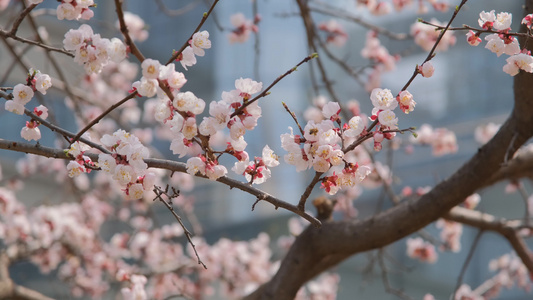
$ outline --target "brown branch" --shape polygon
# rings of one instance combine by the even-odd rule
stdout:
[[[138,48],[137,48],[130,35],[126,24],[125,25],[124,14],[122,8],[122,1],[120,0],[115,0],[115,4],[117,16],[119,21],[119,26],[120,30],[124,36],[126,44],[128,45],[132,54],[142,63],[145,59],[143,55]]]
[[[533,254],[529,249],[523,238],[519,235],[518,231],[526,225],[521,220],[506,220],[502,218],[497,218],[491,215],[476,211],[460,207],[455,207],[450,212],[443,216],[446,219],[464,224],[484,230],[488,230],[498,233],[507,239],[510,244],[514,249],[531,274],[533,271]]]
[[[315,176],[314,177],[305,190],[300,199],[298,204],[298,208],[303,211],[305,210],[305,205],[306,201],[310,195],[315,185],[320,181],[320,176],[324,173],[322,172],[315,172]]]
[[[35,41],[21,37],[6,31],[0,29],[0,36],[4,38],[10,38],[17,41],[28,44],[34,45],[49,51],[52,51],[64,54],[71,57],[75,57],[73,56],[75,55],[61,48],[58,48],[50,46],[38,41]]]
[[[219,182],[226,185],[231,188],[236,188],[252,195],[258,199],[271,203],[276,208],[283,208],[300,216],[308,221],[315,227],[320,227],[322,223],[316,218],[303,211],[299,210],[298,207],[273,196],[246,183],[224,176],[216,180]],[[0,139],[0,149],[4,149],[19,152],[29,153],[46,157],[51,157],[59,159],[66,159],[70,160],[73,158],[66,155],[63,149],[57,149],[43,146],[38,143],[34,145],[29,143],[12,141]],[[167,160],[150,158],[144,160],[150,168],[158,168],[178,172],[187,173],[187,168],[185,163]],[[98,155],[90,153],[84,153],[94,161],[98,161]],[[195,175],[196,177],[207,178],[206,176],[199,175]],[[91,146],[89,143],[83,142]]]
[[[309,10],[315,12],[322,14],[340,18],[353,22],[362,26],[363,27],[376,32],[383,35],[395,40],[406,40],[409,36],[404,33],[395,33],[384,28],[379,26],[374,25],[368,22],[357,16],[352,15],[347,13],[343,10],[329,6],[329,8],[325,8],[326,3],[322,2],[320,3],[325,7],[310,7]]]

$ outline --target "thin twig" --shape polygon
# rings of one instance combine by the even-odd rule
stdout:
[[[291,111],[285,102],[282,102],[282,104],[285,109],[291,116],[295,122],[298,127],[301,134],[304,135],[304,131],[298,121],[296,116],[294,112]]]
[[[169,186],[168,185],[164,191],[160,188],[162,187],[154,186],[153,192],[156,193],[156,197],[154,200],[158,199],[167,207],[178,222],[184,231],[184,233],[189,243],[192,247],[197,258],[198,264],[200,264],[206,269],[208,268],[202,261],[196,249],[196,247],[192,241],[192,235],[182,222],[181,218],[175,211],[173,207],[170,199],[175,198],[179,196],[179,191],[172,188],[173,194],[168,194],[168,190]],[[169,202],[163,199],[162,195],[166,195],[169,199]]]
[[[93,120],[81,130],[72,138],[70,142],[73,143],[80,139],[81,136],[95,125],[102,119],[107,115],[120,106],[129,100],[133,98],[138,95],[137,91],[135,91],[130,94],[118,102],[109,107],[108,109],[103,112],[97,117]]]
[[[362,26],[363,27],[376,32],[383,35],[395,40],[404,40],[409,37],[406,33],[395,33],[386,29],[383,27],[377,26],[370,23],[357,16],[350,15],[343,10],[330,6],[329,9],[317,7],[310,7],[309,10],[326,15],[332,16],[340,18],[351,21]],[[323,5],[326,3],[322,2],[320,3]]]
[[[455,300],[456,294],[463,281],[463,278],[465,274],[467,268],[469,264],[473,257],[473,255],[478,244],[484,231],[483,230],[479,230],[473,242],[469,252],[460,272],[460,274],[457,281],[451,300]]]

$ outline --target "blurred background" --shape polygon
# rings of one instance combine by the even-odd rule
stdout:
[[[473,47],[466,44],[465,32],[458,31],[456,45],[447,51],[438,54],[432,61],[436,70],[432,78],[417,77],[409,89],[418,105],[410,115],[398,114],[400,129],[429,123],[434,127],[446,127],[456,133],[459,148],[456,154],[434,158],[429,148],[417,147],[413,155],[405,153],[403,145],[395,152],[391,167],[395,177],[393,187],[398,193],[405,186],[419,187],[432,186],[452,173],[481,146],[473,140],[474,129],[479,125],[502,122],[510,111],[513,103],[512,77],[501,71],[506,59],[480,47]],[[209,30],[212,46],[196,65],[184,71],[177,64],[176,69],[184,72],[188,81],[182,90],[190,91],[207,102],[220,100],[222,91],[234,90],[234,81],[241,77],[262,81],[265,87],[310,54],[304,29],[296,1],[278,0],[257,1],[257,9],[262,17],[258,34],[243,44],[231,44],[227,37],[231,29],[230,16],[241,11],[249,20],[253,18],[253,4],[251,0],[221,1],[202,29]],[[203,228],[203,234],[210,244],[222,237],[234,239],[251,239],[263,231],[271,234],[274,249],[276,237],[287,234],[287,220],[294,215],[261,202],[251,211],[255,199],[250,195],[202,180],[196,180],[195,190],[187,193],[194,196],[195,211]],[[389,263],[390,284],[419,300],[429,291],[438,299],[448,299],[455,288],[460,270],[478,231],[465,227],[462,239],[462,253],[441,252],[435,265],[422,264],[407,257],[404,240],[388,247],[384,250],[396,263]],[[126,1],[125,9],[143,18],[148,25],[149,38],[137,45],[146,57],[165,61],[190,35],[207,9],[206,2],[190,0],[168,1]],[[315,96],[312,90],[308,63],[273,87],[269,96],[259,101],[264,113],[256,130],[246,135],[249,156],[259,156],[266,143],[281,157],[285,154],[280,145],[280,135],[289,131],[288,126],[296,127],[280,103],[285,102],[300,118]],[[342,276],[337,299],[397,299],[397,296],[385,293],[378,267],[369,268],[376,253],[364,253],[352,258],[333,269]],[[431,11],[419,16],[414,9],[377,17],[355,7],[355,1],[336,0],[327,3],[395,33],[407,33],[418,17],[446,22],[452,14],[452,8],[444,13]],[[379,40],[394,54],[403,54],[394,71],[384,74],[380,87],[391,89],[394,94],[404,86],[416,65],[424,61],[428,53],[413,44],[412,40],[394,41],[380,35]],[[484,232],[463,280],[474,288],[494,275],[488,270],[488,261],[511,251],[508,243],[499,236]],[[310,172],[297,173],[294,168],[283,163],[272,171],[272,179],[258,187],[288,202],[296,204],[303,190],[314,174]],[[524,205],[520,195],[504,193],[505,183],[481,191],[479,210],[507,218],[523,218]],[[470,0],[454,22],[456,28],[465,23],[476,27],[479,11],[513,12],[513,30],[517,30],[522,16],[522,1]],[[363,113],[370,114],[372,107],[368,92],[320,52],[336,92],[342,101],[358,99]],[[350,37],[343,48],[330,47],[332,52],[354,66],[365,66],[369,63],[359,55],[365,44],[367,29],[348,21],[340,20]],[[51,10],[58,6],[56,1],[45,1],[39,7],[41,14],[36,21],[48,31],[51,44],[59,47],[67,29],[79,27],[79,22],[58,22]],[[70,298],[63,284],[40,280],[36,268],[23,261],[11,270],[15,281],[40,290],[52,288],[60,299]],[[112,1],[95,1],[98,5],[89,24],[104,37],[123,37],[115,27],[115,9]],[[48,175],[31,181],[31,188],[20,191],[20,197],[30,204],[42,202],[42,198],[60,198]],[[390,204],[381,188],[366,188],[355,204],[359,219],[373,213],[380,202],[386,207]],[[0,75],[8,74],[0,86],[12,86],[24,79],[26,70],[13,65],[14,58],[3,43],[0,47]],[[19,132],[27,120],[5,111],[2,104],[0,110],[0,138],[21,142]],[[49,93],[44,97],[56,112],[58,124],[75,133],[78,129],[64,102],[64,96],[56,91]],[[22,155],[0,150],[0,159],[5,179],[16,175],[15,163]],[[54,73],[40,50],[30,47],[25,55],[34,67],[45,73]],[[75,85],[83,75],[83,69],[60,55],[55,55],[61,62],[71,83]],[[179,160],[169,149],[169,142],[155,138],[154,143],[164,158]],[[532,299],[524,291],[505,291],[499,299]],[[43,128],[41,144],[54,147],[53,135]],[[0,17],[3,26],[17,11],[9,7]],[[171,215],[162,207],[155,207],[163,219],[171,222]],[[385,163],[388,159],[386,145],[376,158]],[[313,14],[317,23],[330,20],[328,16]],[[438,238],[439,231],[432,224],[426,230]],[[170,16],[169,10],[189,10],[177,16]],[[324,194],[317,187],[311,198]],[[28,29],[20,28],[22,37]],[[401,137],[406,142],[410,136],[406,135]],[[450,0],[451,7],[458,3]],[[137,106],[143,107],[141,98]]]

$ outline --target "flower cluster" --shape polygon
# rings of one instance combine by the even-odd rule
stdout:
[[[271,172],[269,168],[279,165],[279,159],[269,147],[267,144],[263,149],[262,153],[262,157],[255,157],[254,161],[245,160],[236,162],[232,169],[235,173],[244,175],[247,181],[251,183],[260,184],[265,182],[271,176]]]
[[[197,61],[195,55],[204,57],[205,53],[204,49],[208,49],[211,48],[211,42],[209,39],[209,31],[200,31],[202,32],[197,32],[193,34],[192,38],[189,40],[189,44],[177,58],[176,61],[179,61],[184,69],[187,70],[187,67],[195,65]]]
[[[147,171],[147,165],[143,160],[149,156],[149,150],[142,145],[137,137],[123,130],[118,130],[112,135],[104,135],[101,139],[101,143],[111,150],[112,154],[103,153],[99,154],[97,166],[106,172],[112,174],[112,178],[117,181],[120,185],[124,187],[126,198],[131,200],[140,199],[144,196],[144,192],[151,190],[156,179],[156,175],[152,172]]]
[[[170,64],[165,66],[161,65],[159,61],[152,59],[145,59],[141,65],[143,75],[139,81],[136,81],[132,84],[133,90],[137,91],[140,96],[152,97],[158,93],[163,94],[159,87],[159,82],[167,86],[176,98],[179,91],[187,81],[183,73],[175,71],[175,64]]]
[[[327,22],[323,22],[318,25],[318,29],[327,33],[326,42],[334,45],[338,47],[344,46],[348,38],[348,34],[347,33],[340,23],[333,19],[332,19]]]
[[[422,262],[430,263],[434,263],[437,261],[438,255],[435,248],[433,244],[425,241],[422,238],[418,237],[416,238],[411,238],[407,239],[407,255],[411,258],[420,260]]]
[[[331,175],[323,178],[320,186],[328,193],[332,195],[336,194],[341,188],[353,187],[364,179],[370,172],[370,168],[364,166],[360,167],[354,162],[348,162],[342,149],[341,142],[354,141],[366,130],[364,119],[359,116],[354,116],[350,120],[339,129],[341,123],[339,118],[340,108],[339,104],[335,102],[327,102],[322,106],[321,111],[322,119],[316,118],[309,120],[303,130],[303,136],[295,135],[289,126],[290,133],[286,133],[281,135],[282,148],[288,152],[284,157],[285,162],[295,166],[297,171],[302,171],[312,167],[317,172],[323,173],[328,172],[331,168],[335,169]]]
[[[71,20],[77,20],[81,19],[86,20],[90,20],[94,16],[94,12],[90,8],[95,6],[94,1],[92,0],[61,0],[58,6],[56,11],[58,20],[64,20],[62,19]],[[42,2],[42,0],[33,0],[29,2]]]
[[[16,114],[22,115],[25,109],[25,105],[30,102],[34,95],[34,91],[38,91],[42,94],[45,95],[47,91],[52,85],[51,79],[49,75],[42,73],[38,70],[30,69],[28,73],[27,84],[18,84],[14,86],[12,94],[14,99],[10,100],[7,100],[5,104],[5,109]]]
[[[411,34],[414,38],[415,43],[420,46],[423,50],[428,51],[432,49],[436,42],[441,32],[440,30],[435,30],[435,27],[430,25],[418,22],[411,26],[410,30]],[[456,41],[455,37],[451,31],[447,31],[444,35],[436,48],[436,51],[446,51],[449,47],[454,45]],[[439,26],[445,25],[433,18],[430,23]]]
[[[39,91],[41,94],[45,95],[47,91],[52,85],[50,76],[42,73],[38,70],[30,69],[28,75],[27,84],[17,84],[13,89],[12,95],[14,99],[5,101],[5,110],[21,115],[25,112],[25,105],[30,102],[34,95],[34,91]],[[21,137],[29,141],[34,140],[38,141],[42,136],[38,127],[40,124],[37,120],[33,119],[26,122],[26,126],[21,129]],[[44,120],[48,115],[48,110],[44,105],[40,105],[33,110],[34,114]]]
[[[261,114],[261,109],[256,101],[251,101],[251,96],[262,89],[262,83],[247,79],[240,78],[235,81],[235,90],[222,93],[222,100],[211,102],[209,106],[209,116],[205,116],[198,125],[196,117],[204,111],[206,105],[204,101],[196,96],[191,92],[178,92],[177,88],[173,93],[174,98],[172,102],[164,93],[158,93],[159,99],[153,110],[156,120],[166,125],[170,132],[171,143],[170,148],[173,152],[181,157],[188,155],[196,156],[189,159],[188,163],[188,172],[193,175],[199,173],[214,180],[226,174],[228,170],[223,166],[218,164],[218,160],[210,153],[199,155],[196,146],[200,143],[204,143],[203,147],[213,148],[217,146],[221,134],[225,127],[229,129],[229,141],[224,152],[232,155],[237,158],[239,162],[249,163],[249,157],[245,150],[247,144],[244,139],[246,131],[254,129]],[[244,170],[237,172],[242,175]]]
[[[230,17],[230,21],[234,28],[231,33],[228,34],[228,38],[230,43],[238,42],[239,43],[243,43],[248,40],[252,32],[257,33],[258,31],[258,27],[257,25],[261,18],[257,15],[253,21],[245,18],[244,14],[240,13],[236,13]]]
[[[66,33],[63,41],[63,45],[66,50],[73,51],[75,52],[74,61],[83,66],[87,74],[100,73],[102,69],[109,61],[120,62],[126,57],[127,49],[123,42],[117,38],[108,39],[100,37],[100,34],[94,34],[92,29],[88,24],[83,24],[77,29],[71,29]]]
[[[487,43],[485,47],[498,56],[505,54],[510,56],[506,60],[507,64],[503,67],[503,71],[514,77],[521,70],[531,73],[533,72],[533,58],[529,50],[525,49],[521,50],[519,43],[517,38],[509,33],[511,29],[512,19],[512,13],[502,12],[496,14],[493,10],[489,12],[482,11],[478,20],[479,25],[484,30],[496,32],[485,37]],[[468,43],[473,46],[479,45],[482,41],[480,37],[481,31],[475,32],[471,30],[466,34]],[[521,23],[530,26],[533,15],[528,15],[523,18]]]

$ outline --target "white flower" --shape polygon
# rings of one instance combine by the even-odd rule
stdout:
[[[396,128],[398,121],[393,111],[389,110],[384,110],[379,113],[378,118],[379,122],[384,126],[386,126],[390,128]]]
[[[189,140],[190,140],[196,136],[198,132],[197,127],[196,120],[194,117],[190,117],[185,120],[183,125],[182,132],[185,138]]]
[[[487,35],[485,38],[486,41],[488,41],[485,47],[486,48],[490,50],[491,52],[496,53],[498,57],[505,52],[504,51],[505,44],[503,40],[499,38],[498,34],[490,34],[492,35]]]
[[[512,13],[502,12],[497,14],[496,19],[494,22],[494,29],[499,30],[504,30],[510,28],[512,21]]]
[[[322,112],[323,116],[327,119],[329,119],[334,116],[337,116],[340,111],[340,105],[336,102],[328,102],[327,104],[322,107]]]
[[[58,20],[64,20],[62,19],[72,20],[77,19],[80,14],[82,9],[78,6],[74,6],[70,3],[61,3],[57,8],[56,13]]]
[[[82,165],[75,161],[70,161],[67,166],[68,176],[72,178],[75,177],[79,176],[81,174],[86,172],[86,168]]]
[[[150,79],[156,79],[158,78],[161,65],[159,61],[152,59],[147,58],[143,61],[141,65],[142,70],[142,74],[145,78]]]
[[[374,107],[371,114],[375,115],[379,110],[392,110],[397,107],[398,104],[396,100],[389,89],[376,88],[372,90],[370,98]]]
[[[191,175],[195,175],[198,173],[205,175],[205,168],[206,166],[203,160],[199,157],[192,157],[187,160],[186,168],[187,166],[187,172]]]
[[[51,79],[49,75],[40,73],[37,73],[34,78],[35,78],[35,88],[44,95],[46,94],[47,89],[51,87],[52,85]]]
[[[192,41],[191,39],[190,44],[193,50],[194,54],[200,56],[204,56],[206,52],[202,49],[207,49],[211,48],[211,42],[209,39],[209,35],[208,31],[202,31],[200,32],[196,32],[192,37]]]
[[[227,174],[227,170],[225,166],[220,165],[216,164],[209,164],[205,169],[206,176],[211,180],[216,180],[221,177]]]
[[[170,88],[178,90],[182,88],[183,86],[187,81],[183,73],[174,71],[167,79],[168,84]]]
[[[107,51],[108,54],[110,59],[114,62],[118,63],[125,59],[127,54],[127,49],[123,42],[120,39],[116,38],[112,38],[110,42],[109,47]]]
[[[5,103],[5,110],[19,115],[23,115],[24,113],[25,108],[23,104],[16,102],[12,100],[7,100]]]
[[[24,126],[21,131],[21,137],[28,141],[34,140],[38,141],[41,137],[41,135],[40,131],[38,127],[34,127],[30,126],[31,127],[25,126]]]
[[[110,173],[114,174],[115,172],[116,164],[116,160],[111,155],[103,153],[100,153],[98,157],[98,161],[97,165],[103,170],[108,173]]]
[[[144,190],[143,185],[139,183],[135,183],[135,184],[130,185],[127,190],[127,197],[125,197],[129,200],[137,200],[142,198],[144,194]]]
[[[178,133],[176,138],[175,138],[171,141],[170,150],[172,150],[173,154],[178,155],[179,155],[179,159],[180,158],[188,154],[188,152],[189,148],[185,145],[184,140],[185,139],[186,140],[182,133]]]
[[[215,126],[216,121],[215,118],[211,117],[204,117],[203,120],[198,127],[199,133],[205,136],[209,136],[214,135],[217,131],[216,127]]]
[[[174,98],[173,105],[177,110],[184,112],[190,112],[194,114],[201,114],[205,107],[205,103],[202,99],[198,98],[191,92],[187,91],[188,92],[180,93],[176,94]]]
[[[162,122],[163,122],[168,119],[171,115],[171,111],[167,100],[163,101],[161,101],[156,105],[155,109],[155,113],[154,117],[157,121]]]
[[[244,126],[241,122],[237,121],[231,125],[230,130],[230,138],[236,140],[243,136],[246,132],[246,130]]]
[[[190,46],[189,46],[185,48],[181,54],[181,58],[179,58],[179,60],[182,66],[185,70],[189,70],[186,67],[195,65],[197,61],[195,56],[193,48]]]
[[[507,58],[507,64],[503,67],[503,71],[507,73],[512,76],[518,75],[520,69],[525,71],[531,73],[533,72],[533,56],[523,53],[518,54],[514,55]]]
[[[113,179],[117,180],[121,185],[126,185],[129,183],[134,182],[137,178],[136,174],[134,170],[131,166],[127,165],[120,164],[116,166],[114,176],[113,174]]]
[[[321,157],[318,156],[314,158],[313,163],[313,167],[316,172],[327,172],[329,169],[331,165],[330,164],[327,160]]]
[[[142,77],[140,81],[138,81],[134,82],[132,86],[136,89],[139,95],[147,97],[153,97],[157,92],[158,83],[157,79],[148,79],[144,77]]]
[[[262,159],[264,163],[267,167],[274,167],[279,165],[279,156],[275,154],[274,153],[267,144],[265,146],[262,151]]]
[[[22,84],[17,84],[13,89],[13,101],[18,103],[24,105],[31,101],[32,97],[34,96],[34,92],[32,88],[26,85]]]
[[[482,11],[479,15],[481,17],[478,19],[478,23],[480,27],[486,27],[485,25],[487,22],[492,23],[497,20],[496,19],[495,10],[493,10],[489,12]]]
[[[363,119],[359,116],[354,116],[349,120],[348,124],[349,128],[348,129],[344,131],[344,135],[348,137],[357,137],[360,135],[364,128],[364,123]]]
[[[250,95],[249,96],[258,92],[261,91],[262,87],[262,83],[260,82],[253,81],[252,79],[248,78],[242,79],[244,78],[240,78],[235,81],[235,86],[240,92],[242,97],[242,93]]]
[[[423,77],[428,78],[432,77],[434,73],[435,69],[431,61],[428,61],[424,63],[423,64],[419,69],[420,72]]]

